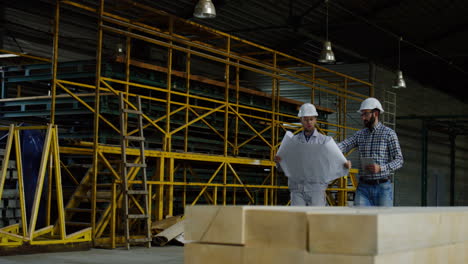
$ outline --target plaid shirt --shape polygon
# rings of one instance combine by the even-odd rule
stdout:
[[[374,174],[369,173],[364,170],[359,170],[359,175],[368,179],[384,179],[389,177],[392,172],[402,167],[403,163],[403,158],[398,139],[396,133],[391,129],[379,122],[372,131],[367,128],[361,130],[357,132],[352,136],[339,143],[338,146],[343,153],[345,153],[356,147],[358,147],[360,157],[369,157],[373,158],[374,162],[381,166],[381,172]]]

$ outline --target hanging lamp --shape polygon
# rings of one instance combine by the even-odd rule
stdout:
[[[398,69],[396,78],[392,87],[395,89],[401,89],[406,88],[406,83],[403,77],[403,74],[401,70],[401,56],[400,51],[401,47],[400,47],[402,39],[402,37],[400,37],[398,43]]]
[[[216,12],[215,7],[211,0],[199,0],[199,1],[195,7],[193,15],[198,18],[203,18],[201,19],[208,18],[215,18],[216,16]]]
[[[320,56],[318,60],[320,63],[324,63],[331,64],[336,62],[334,54],[332,50],[332,45],[330,41],[328,39],[328,0],[325,0],[326,6],[326,40],[323,45],[322,52],[321,50]]]

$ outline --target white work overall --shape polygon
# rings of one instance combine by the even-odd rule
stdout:
[[[305,175],[292,175],[288,180],[288,184],[291,195],[291,206],[326,206],[325,191],[328,187],[328,183],[323,182],[319,182],[314,179],[306,178]],[[325,144],[331,138],[321,134],[315,129],[313,133],[307,141],[306,137],[303,132],[296,134],[293,138],[295,141],[306,144]]]

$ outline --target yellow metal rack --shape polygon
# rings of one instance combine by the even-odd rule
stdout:
[[[144,128],[163,139],[160,149],[145,149],[147,164],[155,169],[153,176],[147,181],[148,187],[149,206],[153,221],[173,215],[175,206],[189,204],[206,203],[223,205],[232,204],[253,204],[278,205],[280,193],[287,193],[287,186],[281,183],[273,158],[279,146],[282,134],[287,130],[299,131],[299,127],[294,123],[295,114],[281,112],[281,106],[287,99],[281,97],[280,81],[302,86],[310,90],[312,104],[318,94],[325,94],[336,98],[336,109],[327,109],[318,105],[318,109],[336,114],[338,123],[318,121],[321,131],[339,140],[345,139],[347,130],[357,130],[347,126],[346,107],[349,100],[358,102],[374,93],[372,84],[338,73],[317,65],[166,13],[132,1],[131,7],[158,15],[159,25],[150,25],[105,11],[104,1],[100,0],[97,7],[87,6],[74,1],[57,1],[56,7],[52,65],[51,107],[50,118],[52,124],[48,126],[47,153],[52,153],[55,166],[56,184],[60,182],[59,153],[92,157],[92,166],[84,176],[80,176],[81,181],[62,212],[56,225],[51,229],[34,231],[34,218],[27,230],[24,220],[21,235],[18,228],[11,227],[0,231],[0,237],[9,237],[1,245],[17,243],[25,239],[37,243],[56,243],[51,240],[38,241],[35,234],[51,234],[59,236],[57,241],[65,242],[71,239],[83,241],[92,237],[95,245],[114,247],[125,242],[120,223],[122,219],[117,210],[122,207],[121,172],[113,163],[121,153],[121,146],[103,144],[100,140],[100,131],[107,129],[120,136],[121,131],[110,118],[101,112],[101,101],[104,96],[123,97],[130,110],[137,110],[131,102],[137,97],[162,109],[157,115],[143,112]],[[98,15],[98,34],[96,52],[96,71],[94,83],[57,79],[60,9],[63,4]],[[94,115],[94,141],[72,146],[58,146],[57,134],[56,97],[67,93]],[[125,38],[126,52],[115,60],[125,66],[124,78],[102,76],[104,34],[118,35]],[[195,124],[202,124],[208,128],[206,137],[224,143],[222,153],[213,154],[190,152],[189,136]],[[162,67],[132,59],[131,46],[134,39],[165,50],[166,66]],[[349,175],[337,180],[329,187],[327,199],[331,205],[346,206],[349,192],[353,192],[356,186],[355,169]],[[131,81],[131,65],[153,69],[166,74],[165,85],[157,86]],[[272,92],[268,94],[241,87],[241,71],[250,72],[271,78]],[[191,74],[195,57],[218,65],[224,69],[217,81]],[[84,201],[90,202],[91,219],[86,223],[73,223],[90,227],[72,235],[65,235],[65,226],[72,223],[72,216],[80,212],[79,205]],[[207,82],[220,87],[221,98],[199,95],[191,92],[191,86],[194,81]],[[244,91],[270,99],[269,108],[241,103],[240,96]],[[253,142],[267,148],[266,158],[243,156],[239,153]],[[172,69],[174,53],[185,54],[185,71]],[[257,171],[261,184],[247,182],[244,172],[245,168]],[[143,184],[134,178],[140,172],[137,166],[128,171],[128,184]],[[194,167],[210,170],[208,180],[198,180]],[[125,148],[128,159],[135,158],[135,163],[144,162],[138,160],[139,150],[134,148]],[[183,91],[174,88],[174,77],[185,79],[185,87]],[[95,94],[94,104],[90,105],[81,96],[91,91]],[[175,149],[173,145],[176,136],[183,137],[183,149]],[[247,138],[240,136],[240,125],[247,127],[251,136]],[[104,170],[111,175],[112,181],[108,183],[100,182]],[[207,120],[214,116],[222,120],[222,125],[216,127]],[[183,115],[182,125],[172,122],[176,115]],[[206,43],[202,39],[218,39],[217,44]],[[291,70],[292,66],[306,67],[307,71]],[[191,37],[177,33],[178,31],[191,32]],[[128,131],[128,137],[139,131]],[[43,162],[45,167],[48,157],[46,153]],[[301,103],[288,100],[298,107]],[[175,174],[183,176],[176,180]]]

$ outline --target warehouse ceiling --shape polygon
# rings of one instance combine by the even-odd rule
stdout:
[[[468,19],[466,12],[468,8],[468,0],[429,0],[423,1],[405,0],[329,0],[329,35],[340,69],[345,69],[348,64],[352,67],[358,63],[374,63],[394,71],[398,69],[398,40],[401,35],[401,68],[405,75],[425,85],[432,86],[467,102],[468,76]],[[325,21],[326,6],[323,0],[212,0],[216,7],[217,17],[213,19],[195,19],[192,15],[197,0],[139,0],[138,3],[162,10],[180,17],[263,45],[312,62],[316,62],[326,33]],[[12,50],[51,58],[52,34],[55,1],[14,0],[16,1],[2,1],[1,28],[3,49]],[[61,58],[71,60],[79,55],[84,59],[94,58],[96,20],[89,12],[73,9],[69,6],[62,4],[60,42]],[[133,9],[130,1],[122,0],[105,0],[107,10],[133,18],[144,23],[151,24],[158,20],[158,15],[147,10]],[[81,0],[77,2],[96,7],[99,1]],[[5,64],[8,59],[2,59],[1,64]]]

